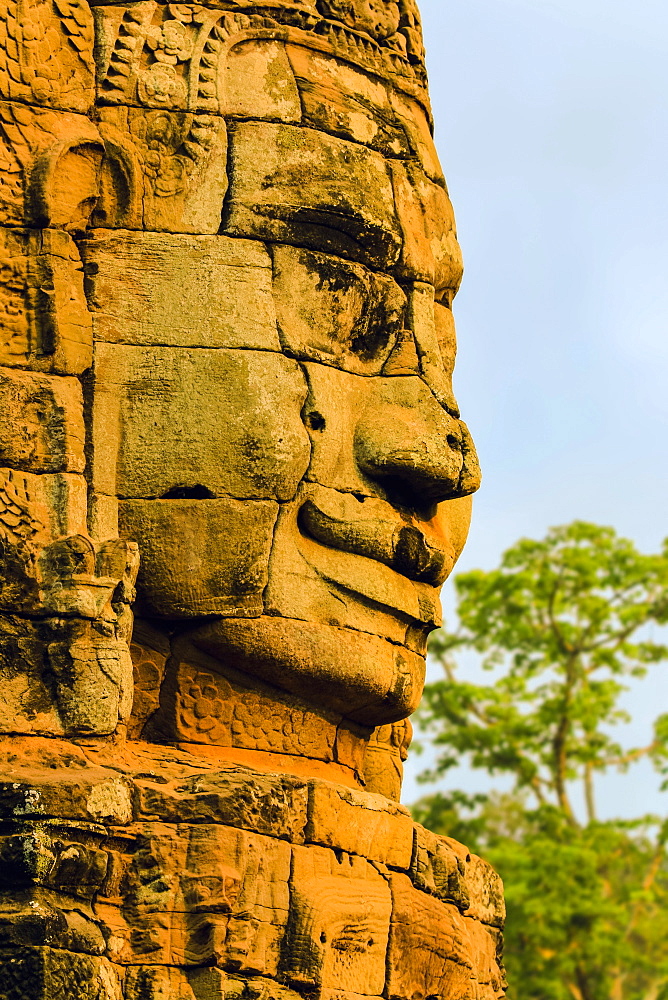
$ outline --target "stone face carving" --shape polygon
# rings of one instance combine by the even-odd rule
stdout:
[[[204,4],[71,0],[6,0],[0,20],[0,1000],[299,1000],[431,1000],[493,1000],[505,992],[500,957],[503,893],[494,872],[460,845],[417,827],[398,801],[413,712],[422,692],[427,635],[440,621],[439,592],[465,542],[479,471],[473,443],[452,391],[456,342],[451,308],[462,274],[453,213],[432,137],[419,16],[413,0],[219,0]]]

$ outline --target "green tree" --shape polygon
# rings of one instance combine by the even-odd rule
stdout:
[[[660,714],[645,746],[626,749],[615,736],[615,726],[628,719],[618,705],[629,678],[644,678],[649,668],[668,659],[662,627],[668,620],[668,539],[659,555],[644,555],[610,528],[579,522],[551,530],[543,541],[522,540],[505,553],[498,570],[467,572],[456,577],[459,624],[455,631],[436,633],[430,651],[444,668],[445,678],[428,686],[418,722],[437,747],[436,764],[422,778],[435,781],[463,762],[511,782],[510,793],[470,797],[461,791],[431,795],[415,805],[415,816],[436,831],[463,839],[494,863],[505,881],[508,909],[506,948],[511,997],[523,1000],[668,1000],[668,825],[656,817],[601,822],[596,815],[596,781],[611,769],[627,770],[644,757],[664,771],[668,757],[668,715]],[[490,677],[489,683],[471,683],[458,678],[457,659],[474,656]]]

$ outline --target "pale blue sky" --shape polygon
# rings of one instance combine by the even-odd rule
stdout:
[[[459,569],[494,567],[502,551],[522,535],[541,537],[550,526],[581,518],[611,525],[650,552],[668,533],[668,5],[664,0],[421,0],[439,149],[457,214],[466,267],[465,282],[455,304],[460,346],[456,385],[460,405],[477,442],[485,481],[476,502],[472,532]],[[668,798],[649,771],[639,771],[635,779],[611,777],[602,789],[603,814],[665,810]],[[668,663],[628,697],[635,720],[628,737],[634,744],[648,740],[653,715],[668,710]],[[404,800],[410,802],[420,793],[412,777],[426,762],[416,757],[409,765]],[[463,774],[455,783],[480,788],[480,779]]]

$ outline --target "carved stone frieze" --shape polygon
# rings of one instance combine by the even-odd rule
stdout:
[[[90,110],[95,95],[94,32],[93,16],[87,0],[5,0],[0,9],[0,98],[39,106],[85,112]]]
[[[239,113],[237,89],[232,87],[231,102],[228,106],[225,80],[234,49],[250,41],[255,50],[278,39],[335,55],[379,77],[394,76],[401,86],[426,102],[425,71],[419,51],[417,13],[408,10],[400,15],[396,3],[377,0],[321,0],[316,7],[311,3],[234,3],[226,13],[215,9],[216,5],[159,4],[154,0],[141,0],[129,7],[96,5],[101,51],[100,99],[104,103],[132,104],[136,106],[232,114]],[[253,114],[262,117],[264,99],[253,105]],[[267,90],[256,82],[250,85],[267,95]],[[402,26],[397,32],[390,29],[401,22]],[[241,99],[250,105],[248,95]]]

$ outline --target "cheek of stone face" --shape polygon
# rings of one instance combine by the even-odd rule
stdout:
[[[94,473],[96,491],[124,499],[197,499],[216,498],[292,500],[310,458],[309,438],[299,416],[306,396],[305,379],[297,363],[272,352],[228,349],[185,350],[180,348],[98,344],[95,357],[94,442],[99,448]]]
[[[118,496],[121,533],[140,542],[141,572],[138,587],[139,609],[146,614],[183,617],[214,613],[260,615],[273,529],[280,502],[292,499],[309,462],[310,443],[299,415],[306,395],[305,379],[296,363],[270,351],[131,346],[123,344],[97,344],[93,401],[94,493],[100,496]]]

